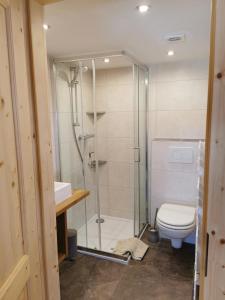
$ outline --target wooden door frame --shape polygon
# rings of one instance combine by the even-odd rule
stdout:
[[[60,300],[59,276],[58,271],[58,260],[56,230],[56,217],[53,182],[53,165],[49,109],[49,93],[47,63],[47,56],[43,26],[43,6],[34,0],[0,0],[0,4],[4,9],[6,14],[7,42],[9,62],[14,127],[16,147],[16,154],[19,182],[20,209],[22,228],[22,241],[24,254],[7,279],[0,288],[0,299],[9,299]],[[0,99],[0,110],[4,105],[4,100]],[[23,294],[19,295],[24,287],[26,287]]]
[[[44,262],[45,284],[46,300],[60,300],[58,260],[56,225],[56,212],[55,207],[54,194],[52,144],[51,134],[50,111],[49,107],[50,103],[50,91],[47,61],[47,54],[45,37],[45,33],[43,27],[44,20],[43,15],[43,4],[57,2],[54,0],[43,1],[29,0],[25,0],[27,4],[28,26],[29,30],[28,39],[31,64],[32,93],[33,101],[34,122],[35,132],[34,137],[36,142],[37,158],[38,186],[40,201],[41,224],[42,234],[42,241]]]
[[[16,77],[14,72],[17,66],[16,61],[12,55],[15,44],[15,36],[17,36],[17,40],[20,45],[20,40],[15,30],[21,17],[20,11],[15,17],[15,1],[0,0],[1,19],[0,30],[1,39],[0,43],[1,51],[1,79],[0,96],[1,144],[1,160],[0,164],[1,172],[1,219],[2,223],[1,240],[2,238],[1,246],[3,251],[1,251],[0,298],[5,300],[10,299],[27,299],[28,289],[27,283],[30,276],[30,268],[29,257],[25,254],[23,224],[21,211],[22,201],[21,197],[20,176],[20,169],[18,163],[18,143],[16,126],[18,123],[15,117],[15,104],[17,104],[15,97],[17,90],[13,80]],[[19,50],[18,55],[22,54]]]
[[[22,285],[22,279],[26,279],[29,270],[29,280],[27,284],[27,295],[28,299],[37,300],[60,299],[57,263],[55,259],[53,271],[47,272],[49,265],[45,257],[45,251],[46,245],[43,238],[42,204],[40,200],[40,183],[38,179],[38,164],[37,154],[39,150],[37,146],[36,137],[36,124],[34,123],[35,115],[33,96],[33,87],[30,79],[31,69],[31,54],[28,47],[29,43],[28,18],[27,11],[28,2],[25,0],[0,0],[6,11],[7,33],[11,83],[15,132],[16,136],[16,142],[17,160],[19,179],[19,187],[24,247],[24,261],[19,262],[15,269],[11,274],[9,278],[1,288],[0,293],[1,299],[17,299],[16,295],[19,291]],[[55,227],[51,226],[49,240],[57,255]],[[49,214],[51,219],[55,217],[53,208]],[[53,279],[54,285],[50,283]],[[55,253],[51,253],[53,257]],[[56,274],[54,279],[53,274]],[[52,280],[48,277],[51,276]]]
[[[209,193],[209,178],[210,152],[212,120],[213,93],[214,79],[215,50],[215,44],[216,22],[216,0],[211,0],[211,15],[210,38],[210,56],[209,65],[208,88],[207,115],[206,122],[206,127],[205,150],[204,177],[203,200],[203,205],[202,228],[202,232],[201,236],[202,240],[201,247],[201,252],[202,254],[200,262],[200,300],[204,300],[205,296],[205,277],[207,266],[207,250],[208,244],[207,246],[208,241],[207,236],[208,220],[208,205],[209,201],[208,197]]]
[[[55,222],[55,213],[53,187],[53,174],[51,136],[49,111],[48,109],[50,96],[49,91],[47,65],[47,53],[45,43],[45,36],[42,28],[43,20],[43,5],[51,3],[58,2],[57,0],[27,0],[29,4],[30,47],[32,66],[34,106],[35,123],[38,155],[39,183],[39,189],[41,192],[41,204],[43,235],[43,249],[45,260],[46,282],[48,297],[47,299],[56,300],[60,299],[59,292],[58,263],[56,243]],[[202,253],[200,269],[200,299],[204,300],[204,288],[206,264],[206,251],[207,245],[206,241],[207,225],[208,193],[210,148],[213,93],[214,65],[215,41],[216,0],[211,0],[212,5],[211,18],[210,55],[209,73],[208,96],[206,130],[204,182],[203,217],[202,230]]]
[[[206,252],[202,258],[201,289],[200,294],[201,300],[210,299],[225,299],[225,235],[224,222],[225,208],[224,203],[225,198],[224,193],[224,148],[224,128],[225,124],[224,120],[224,102],[225,94],[224,85],[225,55],[224,57],[225,45],[224,18],[225,12],[225,4],[224,0],[212,0],[211,47],[210,60],[209,93],[209,104],[208,131],[208,151],[206,159],[209,163],[206,163],[207,170],[205,187],[204,232],[205,241],[207,236],[208,242],[203,245]],[[204,275],[206,269],[206,276]]]

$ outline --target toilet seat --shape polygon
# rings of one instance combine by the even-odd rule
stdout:
[[[158,212],[157,219],[157,223],[166,228],[169,228],[175,230],[188,230],[194,227],[195,227],[196,209],[193,207],[186,206],[173,204],[163,204],[160,208]]]
[[[188,226],[173,226],[162,222],[157,219],[157,221],[158,225],[162,226],[162,227],[170,229],[179,231],[180,230],[189,230],[195,227],[195,222],[192,224]]]
[[[196,208],[188,206],[172,204],[164,203],[160,208],[157,215],[157,223],[159,231],[160,237],[167,238],[171,240],[172,247],[178,249],[182,247],[183,240],[193,233],[195,229],[196,225]]]

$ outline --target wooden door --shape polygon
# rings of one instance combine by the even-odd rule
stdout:
[[[60,299],[56,234],[56,219],[53,184],[52,157],[49,112],[48,114],[47,58],[43,28],[43,7],[35,0],[0,0],[0,206],[0,291],[0,300],[21,300],[25,299],[36,300],[56,300]],[[33,41],[37,42],[34,46]]]
[[[29,257],[25,254],[24,247],[22,224],[21,207],[17,159],[16,138],[13,109],[12,88],[11,84],[9,60],[9,52],[7,30],[7,21],[6,16],[7,4],[0,3],[0,218],[1,222],[0,231],[0,300],[27,299],[27,292],[26,285],[30,275],[29,262]]]
[[[49,142],[40,138],[37,143],[38,130],[36,122],[34,88],[37,80],[32,80],[32,64],[30,43],[31,38],[28,26],[29,20],[34,23],[32,15],[29,19],[29,2],[25,0],[0,0],[0,221],[0,300],[22,300],[26,299],[35,300],[60,300],[55,222],[55,213],[53,187],[53,176],[51,170],[47,172],[49,179],[45,186],[49,196],[47,200],[39,179],[44,177],[39,167],[40,154],[40,147],[46,147],[51,153],[51,146]],[[45,91],[46,79],[40,75],[37,81]],[[43,20],[39,19],[38,30],[41,33]],[[43,214],[49,221],[47,227],[43,220]],[[43,47],[44,42],[41,40],[38,45],[39,49]],[[50,166],[52,162],[50,156],[47,162]],[[47,69],[41,73],[47,74]],[[45,118],[49,117],[46,112]],[[46,96],[43,101],[47,100]]]
[[[206,153],[206,165],[207,169],[206,176],[205,198],[206,202],[206,215],[207,219],[206,228],[208,239],[208,248],[206,242],[206,262],[204,270],[202,274],[201,300],[225,300],[225,0],[212,0],[212,22],[211,45],[210,73],[209,90],[208,125],[208,150]]]

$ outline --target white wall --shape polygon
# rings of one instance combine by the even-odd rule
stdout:
[[[150,207],[151,219],[153,220],[156,208],[166,202],[170,202],[191,205],[196,205],[197,189],[197,180],[198,174],[197,170],[198,148],[198,141],[205,138],[206,109],[207,103],[207,95],[208,61],[190,61],[188,62],[174,62],[163,64],[153,66],[150,70],[150,105],[149,122],[150,136],[149,140],[150,174]],[[189,164],[181,163],[169,163],[168,159],[169,155],[169,148],[174,147],[189,147],[193,148],[193,163]]]

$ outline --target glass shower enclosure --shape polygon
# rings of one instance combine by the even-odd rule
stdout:
[[[123,53],[107,55],[99,55],[89,58],[70,58],[54,60],[54,77],[56,117],[57,121],[54,130],[57,137],[56,150],[58,159],[56,163],[58,176],[57,181],[71,182],[73,189],[83,188],[90,191],[90,195],[68,211],[68,227],[77,230],[78,245],[82,251],[90,249],[103,252],[112,253],[118,241],[122,239],[127,239],[135,236],[139,237],[148,223],[148,181],[147,158],[147,122],[148,100],[148,68],[140,64],[128,55]]]

